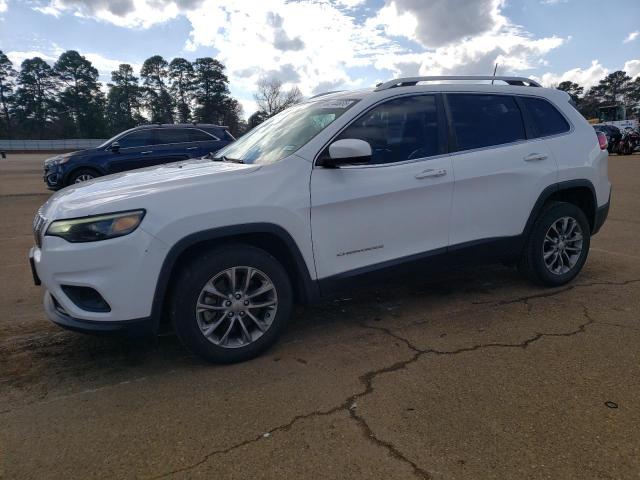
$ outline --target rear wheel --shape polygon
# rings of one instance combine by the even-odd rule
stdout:
[[[94,170],[90,169],[80,169],[79,171],[73,172],[69,178],[68,185],[80,183],[91,180],[100,176],[100,174]]]
[[[217,249],[196,257],[179,272],[174,291],[171,314],[175,329],[182,342],[194,353],[212,362],[227,363],[242,361],[256,356],[275,342],[291,313],[293,301],[292,289],[286,272],[279,262],[265,251],[251,246],[239,246]]]
[[[590,244],[590,228],[587,218],[582,210],[573,204],[562,202],[553,202],[544,209],[532,228],[524,251],[520,261],[520,268],[530,279],[539,284],[549,286],[558,286],[568,283],[579,273],[586,261]]]

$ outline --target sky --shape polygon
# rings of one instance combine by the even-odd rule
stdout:
[[[568,79],[589,87],[611,71],[623,69],[634,77],[640,75],[640,0],[421,0],[0,0],[0,47],[17,66],[26,58],[39,56],[52,64],[63,50],[75,49],[92,61],[105,84],[120,63],[130,63],[137,71],[145,59],[158,53],[168,60],[178,56],[193,60],[207,55],[219,59],[226,67],[232,95],[242,103],[246,117],[256,110],[252,95],[260,78],[278,78],[288,86],[297,85],[306,96],[330,90],[364,88],[395,77],[421,75],[491,74],[497,61],[500,75],[514,74],[535,78],[549,86]]]

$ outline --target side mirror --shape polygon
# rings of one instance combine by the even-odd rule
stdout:
[[[109,148],[114,152],[118,152],[120,148],[120,146],[118,142],[113,142],[110,146]]]
[[[356,139],[343,139],[336,141],[329,146],[329,158],[323,160],[322,165],[329,168],[334,168],[341,165],[356,164],[366,164],[371,160],[372,150],[370,144],[364,140]]]

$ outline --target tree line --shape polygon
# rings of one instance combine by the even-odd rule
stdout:
[[[130,64],[122,64],[113,72],[105,94],[98,79],[98,71],[87,58],[72,49],[62,53],[53,65],[38,57],[23,60],[18,72],[7,56],[0,50],[0,138],[27,139],[60,138],[105,138],[143,123],[211,123],[228,126],[233,134],[237,136],[290,106],[302,101],[303,96],[297,86],[285,91],[281,82],[275,79],[260,79],[254,96],[258,109],[245,123],[241,104],[230,95],[224,64],[210,57],[199,58],[192,62],[182,58],[174,58],[170,62],[157,54],[144,61],[138,76]],[[633,80],[625,71],[616,71],[601,79],[598,84],[585,91],[585,87],[570,81],[562,81],[556,88],[568,92],[579,111],[587,118],[598,118],[598,108],[605,105],[623,104],[629,113],[637,115],[640,102],[640,76]]]
[[[585,91],[584,87],[574,82],[568,81],[561,82],[556,88],[567,92],[571,97],[577,108],[586,119],[598,118],[598,109],[604,106],[615,105],[615,104],[624,106],[627,111],[627,115],[633,115],[638,116],[640,113],[640,76],[636,77],[634,81],[625,71],[615,71],[599,81],[598,84]]]
[[[7,56],[0,50],[0,138],[27,139],[60,138],[105,138],[143,123],[211,123],[228,126],[233,134],[238,135],[246,128],[240,102],[230,96],[224,64],[210,57],[199,58],[192,62],[182,58],[174,58],[169,62],[157,54],[144,61],[138,76],[130,64],[122,64],[113,72],[105,94],[98,79],[98,71],[87,58],[72,49],[62,53],[53,65],[38,57],[23,60],[18,72]]]

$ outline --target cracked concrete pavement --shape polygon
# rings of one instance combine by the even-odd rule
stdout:
[[[0,416],[0,478],[401,478],[638,478],[640,474],[640,240],[640,156],[610,158],[610,171],[614,192],[610,218],[593,242],[586,268],[573,284],[553,290],[532,286],[510,269],[500,266],[451,271],[437,277],[405,279],[360,290],[315,306],[299,307],[281,342],[259,359],[233,366],[207,366],[187,353],[170,334],[152,343],[90,337],[60,330],[43,318],[40,289],[32,285],[25,255],[31,243],[31,220],[36,208],[48,197],[39,177],[41,156],[13,156],[0,162],[0,217],[5,228],[0,233]]]

